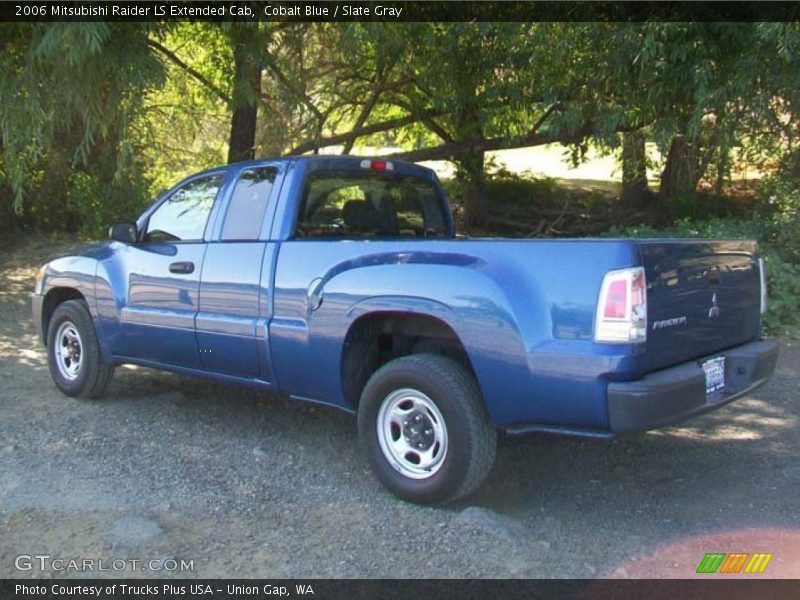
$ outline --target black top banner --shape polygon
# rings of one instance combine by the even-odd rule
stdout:
[[[385,22],[558,21],[603,21],[626,22],[661,21],[800,21],[800,2],[732,2],[722,1],[700,2],[659,2],[549,1],[356,1],[324,0],[198,1],[143,0],[81,1],[24,0],[0,2],[0,21],[193,21],[197,20],[230,21],[335,22],[381,21]]]

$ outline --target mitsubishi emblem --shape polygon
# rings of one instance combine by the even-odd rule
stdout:
[[[720,311],[717,300],[717,295],[715,291],[712,296],[712,305],[708,312],[708,318],[715,318],[719,317]]]

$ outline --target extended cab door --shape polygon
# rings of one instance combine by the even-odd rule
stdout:
[[[195,317],[198,309],[200,278],[206,246],[204,234],[211,211],[224,179],[224,173],[220,172],[196,177],[176,189],[157,207],[147,220],[139,243],[126,246],[124,263],[128,278],[127,300],[121,310],[121,325],[131,357],[169,365],[193,368],[201,368],[195,335]]]
[[[220,214],[205,255],[200,284],[199,310],[196,319],[196,330],[200,356],[204,369],[223,374],[272,382],[268,337],[269,301],[276,244],[267,241],[269,208],[277,196],[280,186],[283,164],[277,162],[244,168],[238,173],[226,200],[220,207]]]

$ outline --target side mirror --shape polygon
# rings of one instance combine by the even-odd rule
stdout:
[[[109,231],[109,237],[113,240],[124,243],[134,243],[137,241],[138,235],[137,229],[135,223],[119,223],[112,226]]]

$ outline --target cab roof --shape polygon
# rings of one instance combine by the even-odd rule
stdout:
[[[294,164],[303,165],[305,171],[326,170],[359,170],[369,168],[362,166],[363,161],[384,161],[392,164],[391,172],[407,175],[411,175],[428,179],[434,179],[435,175],[433,170],[408,161],[376,156],[328,155],[304,155],[302,156],[276,157],[268,157],[222,165],[204,170],[193,176],[222,171],[236,171],[246,168],[278,163]]]

